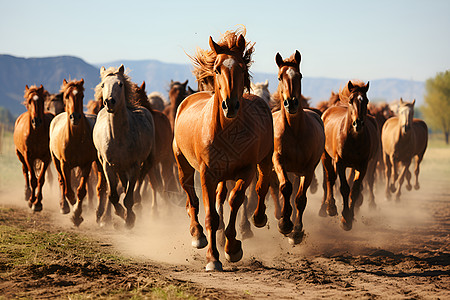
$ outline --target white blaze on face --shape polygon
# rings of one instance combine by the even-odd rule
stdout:
[[[35,101],[36,101],[40,98],[39,97],[38,95],[34,95],[32,99]]]
[[[72,92],[75,97],[78,93],[78,90],[74,89]]]
[[[293,79],[296,73],[292,68],[289,68],[286,72],[286,73],[290,79]]]
[[[232,58],[228,58],[223,61],[223,66],[231,70],[231,69],[235,63],[235,60]]]
[[[360,95],[358,95],[358,99],[361,103],[363,101],[363,97]]]

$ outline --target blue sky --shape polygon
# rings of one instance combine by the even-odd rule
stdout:
[[[401,0],[360,1],[264,1],[169,1],[121,1],[109,0],[45,1],[0,0],[2,15],[0,19],[0,53],[23,57],[40,57],[64,55],[78,56],[91,64],[120,60],[135,60],[152,59],[175,63],[191,63],[185,53],[194,54],[196,47],[207,48],[210,34],[217,41],[221,33],[243,24],[247,29],[247,39],[256,43],[252,71],[276,73],[277,69],[274,58],[277,51],[284,57],[290,56],[297,48],[302,54],[301,72],[306,76],[349,79],[358,78],[365,81],[382,78],[399,78],[411,80],[424,80],[450,68],[450,0],[405,1]]]

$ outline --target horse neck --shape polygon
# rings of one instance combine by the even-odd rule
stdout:
[[[221,107],[222,100],[219,95],[218,93],[214,93],[213,96],[212,114],[211,116],[213,131],[215,132],[219,132],[223,130],[227,125],[231,123],[235,119],[227,119],[224,114]],[[235,118],[239,117],[239,112],[238,114]]]
[[[78,125],[75,126],[71,124],[69,112],[68,114],[67,112],[67,124],[68,124],[67,128],[68,132],[67,132],[69,137],[73,137],[82,136],[86,130],[89,125],[88,126],[87,120],[83,112],[81,112],[81,118]]]
[[[300,103],[297,113],[293,114],[289,114],[283,104],[281,104],[281,111],[285,124],[286,124],[293,129],[296,130],[300,129],[305,126],[305,113]]]
[[[127,135],[129,132],[129,127],[128,108],[124,105],[122,108],[117,110],[113,113],[108,113],[108,118],[111,128],[112,133],[114,137],[118,137],[122,135]]]

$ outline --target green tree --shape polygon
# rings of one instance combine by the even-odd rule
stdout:
[[[450,124],[450,70],[438,73],[435,77],[427,80],[425,84],[426,93],[425,94],[425,107],[423,108],[423,112],[428,123],[432,129],[444,131],[446,144],[449,144]]]

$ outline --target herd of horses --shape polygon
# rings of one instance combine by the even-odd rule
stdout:
[[[24,104],[28,110],[16,120],[14,135],[16,153],[22,165],[25,182],[25,197],[33,211],[42,211],[42,189],[47,169],[52,160],[57,171],[61,190],[60,211],[67,215],[73,206],[72,222],[77,226],[81,225],[83,203],[90,185],[96,185],[98,201],[96,216],[99,224],[110,224],[112,207],[130,229],[134,226],[136,217],[133,207],[140,207],[142,195],[149,184],[153,191],[153,207],[157,196],[179,198],[183,189],[187,197],[186,204],[193,247],[206,248],[207,270],[222,270],[217,244],[223,244],[226,259],[234,263],[243,257],[242,243],[237,238],[236,223],[240,207],[253,212],[251,219],[255,227],[264,227],[267,222],[265,198],[269,190],[274,202],[279,231],[294,244],[301,243],[304,234],[302,217],[307,203],[307,190],[317,191],[316,167],[323,162],[323,199],[319,216],[334,216],[338,214],[333,193],[337,176],[343,201],[341,228],[351,230],[355,212],[363,203],[363,186],[367,186],[370,207],[375,208],[373,189],[375,178],[386,179],[386,197],[390,200],[392,192],[399,201],[403,180],[407,180],[406,188],[411,191],[409,164],[415,159],[415,189],[419,188],[419,166],[427,147],[428,133],[426,123],[413,117],[415,102],[400,101],[395,115],[388,107],[369,104],[367,94],[370,83],[352,79],[338,92],[312,109],[302,93],[301,53],[297,51],[285,60],[278,52],[275,57],[279,83],[276,93],[269,95],[267,82],[259,86],[252,84],[249,70],[255,45],[245,39],[245,30],[226,31],[217,44],[210,36],[208,49],[199,49],[191,57],[199,91],[187,88],[187,82],[171,82],[168,106],[159,95],[146,96],[145,83],[137,85],[127,76],[123,65],[100,70],[100,82],[95,89],[95,99],[88,102],[88,112],[83,112],[84,80],[63,81],[60,94],[51,95],[41,86],[26,86]],[[199,202],[194,181],[199,179],[205,214],[204,223],[206,234],[199,220]],[[223,204],[227,198],[230,206],[229,220],[225,229],[223,218]],[[242,217],[248,222],[246,212]],[[73,190],[76,181],[76,195]]]

